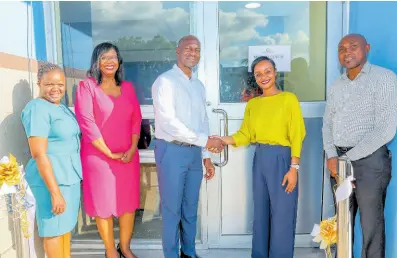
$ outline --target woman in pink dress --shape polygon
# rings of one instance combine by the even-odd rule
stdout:
[[[117,47],[109,43],[102,43],[95,47],[92,56],[90,69],[87,74],[89,78],[80,82],[76,92],[75,111],[82,133],[81,155],[83,172],[83,192],[85,212],[91,217],[95,217],[97,226],[101,237],[104,242],[107,257],[111,258],[122,257],[135,258],[130,249],[130,243],[133,230],[135,211],[139,206],[140,194],[140,174],[139,157],[137,145],[139,139],[141,122],[142,118],[139,104],[132,83],[123,80],[123,62]],[[113,216],[119,217],[120,231],[120,244],[115,248],[113,225]]]

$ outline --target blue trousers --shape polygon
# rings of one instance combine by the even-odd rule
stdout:
[[[298,184],[293,192],[289,194],[285,192],[286,186],[282,187],[282,181],[285,175],[290,170],[291,156],[291,152],[289,147],[271,145],[257,144],[254,158],[253,173],[253,188],[254,210],[253,236],[252,251],[252,258],[293,258],[296,222],[298,197]]]
[[[201,147],[188,147],[180,146],[160,140],[156,140],[155,147],[155,158],[157,169],[161,202],[162,224],[162,239],[164,258],[179,258],[179,238],[181,243],[181,249],[186,255],[195,256],[195,243],[197,223],[197,214],[199,198],[199,193],[203,175]]]

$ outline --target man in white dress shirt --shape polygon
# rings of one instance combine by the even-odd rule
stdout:
[[[215,152],[219,152],[224,148],[220,139],[209,137],[209,124],[206,109],[206,99],[205,88],[201,81],[196,78],[192,70],[200,60],[200,41],[194,36],[190,35],[182,38],[179,42],[176,50],[177,62],[172,69],[160,75],[153,84],[152,94],[155,117],[155,154],[160,192],[163,229],[162,236],[163,250],[165,258],[196,258],[195,242],[197,223],[197,213],[200,187],[203,176],[202,159],[206,170],[205,179],[211,179],[214,175],[215,169],[209,157],[208,149]],[[179,256],[179,236],[181,241],[181,253]]]

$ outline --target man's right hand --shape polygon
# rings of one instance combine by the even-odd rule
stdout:
[[[331,176],[335,178],[337,174],[337,157],[332,157],[334,158],[329,158],[327,161],[327,168],[329,169]]]
[[[205,148],[212,152],[217,153],[221,152],[223,150],[224,146],[224,145],[221,139],[220,138],[210,137],[209,136],[207,143],[207,144]]]

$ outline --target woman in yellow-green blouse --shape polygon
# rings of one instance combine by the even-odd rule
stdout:
[[[239,131],[235,135],[222,137],[224,143],[236,146],[243,146],[252,143],[257,144],[254,158],[253,173],[254,217],[253,231],[252,258],[292,258],[294,250],[294,241],[297,211],[298,193],[298,179],[299,163],[302,145],[306,132],[299,102],[294,94],[287,92],[282,92],[275,86],[277,71],[274,61],[267,57],[258,57],[251,65],[255,80],[261,90],[262,95],[251,99],[247,104],[242,125]]]

